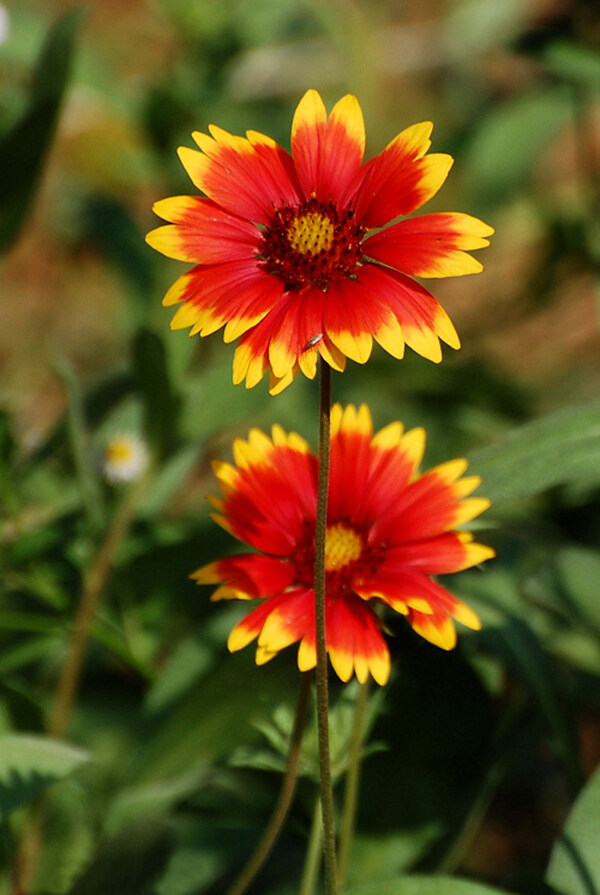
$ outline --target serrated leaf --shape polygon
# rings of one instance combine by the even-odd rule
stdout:
[[[0,142],[0,171],[10,172],[10,176],[3,176],[0,182],[0,206],[2,213],[0,220],[0,251],[6,251],[16,239],[24,222],[25,216],[33,200],[45,156],[51,143],[60,111],[63,95],[69,79],[76,32],[81,15],[78,9],[62,17],[51,29],[40,53],[33,76],[28,107],[12,129]]]
[[[89,754],[80,749],[46,737],[15,734],[10,734],[0,737],[0,820],[6,818],[10,812],[19,806],[32,800],[48,784],[66,778],[90,758]]]
[[[36,881],[35,891],[54,894],[66,892],[76,876],[87,862],[93,850],[94,839],[89,816],[90,803],[79,785],[71,780],[66,780],[58,787],[54,787],[46,796],[44,803],[45,834],[36,869]]]
[[[600,771],[596,771],[578,797],[568,817],[563,831],[552,851],[546,878],[547,883],[563,895],[592,895],[600,890]]]
[[[558,411],[511,431],[492,445],[472,452],[469,458],[469,471],[482,477],[482,492],[496,505],[506,501],[532,496],[557,485],[600,481],[600,403]]]
[[[347,895],[371,895],[375,892],[379,895],[509,895],[505,891],[489,886],[467,880],[439,875],[427,876],[421,874],[389,879],[371,879],[369,883],[357,885],[347,888]]]

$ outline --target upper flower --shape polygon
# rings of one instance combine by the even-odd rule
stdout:
[[[153,210],[170,224],[149,232],[147,242],[165,255],[197,265],[176,281],[164,297],[164,305],[181,304],[171,323],[173,329],[191,327],[191,334],[207,335],[225,326],[224,341],[240,340],[234,358],[234,382],[254,386],[270,368],[270,391],[275,394],[287,386],[300,370],[311,379],[315,374],[318,353],[334,368],[343,371],[347,357],[363,364],[369,357],[374,339],[394,357],[402,357],[405,343],[422,356],[439,363],[441,357],[440,339],[456,349],[460,343],[449,317],[428,291],[409,277],[443,277],[479,272],[483,266],[466,252],[486,246],[493,229],[476,218],[460,213],[437,213],[391,223],[421,207],[441,188],[453,162],[448,154],[427,154],[433,125],[426,121],[403,130],[380,154],[364,164],[365,132],[362,111],[356,98],[349,94],[337,102],[328,118],[320,94],[309,89],[297,107],[292,124],[291,155],[268,136],[249,130],[245,139],[210,125],[210,136],[197,132],[192,135],[200,151],[182,147],[178,153],[193,183],[206,197],[179,196],[157,201]]]
[[[326,645],[333,667],[341,679],[347,682],[355,672],[361,683],[371,674],[379,684],[386,683],[390,668],[389,650],[380,632],[379,618],[371,609],[368,601],[383,604],[404,615],[419,635],[447,650],[457,642],[453,618],[476,630],[480,625],[475,613],[429,576],[464,570],[494,555],[493,549],[475,542],[469,533],[455,529],[489,507],[487,498],[466,498],[481,481],[475,476],[461,478],[467,466],[466,460],[452,460],[419,476],[418,469],[426,443],[424,429],[404,432],[401,423],[392,423],[374,435],[369,408],[334,405],[331,418],[331,462],[326,540]],[[219,513],[213,517],[229,532],[259,552],[228,557],[205,566],[192,575],[199,583],[221,583],[212,599],[264,600],[231,631],[228,646],[234,652],[258,637],[257,664],[266,663],[285,647],[299,640],[298,665],[302,671],[315,667],[314,543],[318,461],[303,438],[274,425],[271,438],[254,428],[246,441],[233,442],[235,465],[218,461],[214,467],[224,498],[210,498]]]

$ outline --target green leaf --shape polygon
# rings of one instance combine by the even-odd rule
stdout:
[[[159,818],[167,813],[179,802],[188,797],[204,783],[208,782],[213,776],[211,772],[205,773],[187,773],[175,779],[125,788],[120,791],[108,809],[104,827],[106,833],[110,835],[127,826],[154,818]]]
[[[93,851],[94,837],[90,820],[90,803],[80,785],[72,780],[67,780],[47,793],[44,804],[45,833],[36,869],[36,884],[33,890],[38,892],[65,893],[88,861]]]
[[[508,895],[503,890],[467,880],[439,875],[430,876],[413,875],[388,879],[371,879],[369,883],[353,886],[347,889],[347,895],[371,895],[375,892],[379,895]]]
[[[74,371],[64,357],[54,365],[64,384],[68,400],[68,434],[82,500],[90,523],[96,529],[100,528],[104,515],[104,509],[99,474],[90,448],[85,416],[85,406],[79,383]]]
[[[10,734],[0,737],[0,820],[4,819],[12,810],[34,798],[48,784],[67,777],[90,758],[88,753],[69,745],[44,737],[14,734]]]
[[[171,846],[171,835],[167,824],[149,822],[129,826],[120,831],[118,835],[102,842],[92,862],[70,890],[69,895],[128,895],[153,891],[153,884],[163,871],[169,855]]]
[[[543,54],[543,60],[552,72],[573,83],[596,89],[600,87],[600,56],[596,50],[567,40],[558,40],[549,45]]]
[[[51,143],[56,126],[64,93],[70,74],[75,37],[81,14],[78,9],[63,16],[51,29],[39,55],[33,77],[28,106],[23,115],[0,143],[0,168],[5,174],[0,181],[0,206],[2,213],[0,220],[0,251],[6,251],[17,238],[35,194],[45,156]]]
[[[496,443],[472,452],[469,458],[471,472],[482,477],[482,492],[496,505],[506,501],[532,496],[557,485],[600,481],[600,403],[562,410],[511,431]]]
[[[146,698],[145,708],[149,715],[161,712],[170,707],[176,702],[178,698],[187,692],[193,684],[209,670],[214,661],[214,651],[208,643],[201,641],[196,637],[190,637],[178,644],[161,673],[156,679]]]
[[[352,844],[352,855],[349,871],[351,891],[360,884],[366,884],[378,876],[393,876],[403,870],[407,871],[438,841],[443,830],[442,822],[433,821],[421,825],[413,826],[399,831],[387,832],[379,831],[375,834],[357,833]]]
[[[595,632],[600,632],[600,603],[598,596],[600,589],[600,553],[592,549],[574,545],[566,545],[557,553],[556,560],[559,576],[567,597],[576,610],[578,616],[586,627],[592,627]]]
[[[468,188],[474,200],[483,205],[501,203],[524,186],[530,189],[529,175],[538,156],[553,136],[569,119],[572,113],[571,96],[563,86],[554,86],[550,88],[545,87],[524,95],[520,94],[494,107],[477,130],[464,159],[464,167],[468,174]]]
[[[568,817],[563,831],[552,851],[545,882],[564,895],[596,895],[600,888],[600,771],[597,771],[589,781],[577,799]]]
[[[147,438],[159,458],[166,456],[177,442],[180,405],[180,398],[175,393],[171,384],[166,355],[162,341],[157,335],[149,330],[141,328],[135,336],[132,348],[134,369],[144,408],[144,426]]]
[[[554,749],[563,762],[573,786],[577,786],[581,779],[576,738],[574,731],[574,721],[571,714],[565,686],[560,676],[557,665],[544,649],[532,629],[519,618],[506,614],[501,627],[486,627],[478,636],[483,647],[498,655],[507,669],[524,683],[538,707],[552,735]]]
[[[201,445],[197,444],[188,444],[172,454],[165,463],[161,466],[152,482],[152,487],[147,489],[140,503],[139,512],[140,517],[150,518],[158,516],[166,504],[183,485],[186,480],[191,474],[198,459]]]

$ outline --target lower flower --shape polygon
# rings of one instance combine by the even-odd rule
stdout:
[[[398,421],[374,434],[369,407],[333,406],[331,417],[331,461],[326,542],[326,646],[333,668],[344,682],[355,674],[362,683],[371,675],[380,684],[386,684],[390,670],[390,656],[374,606],[386,606],[403,615],[416,632],[441,648],[452,649],[456,642],[455,620],[475,630],[481,626],[477,615],[431,576],[461,571],[495,555],[491,548],[474,542],[472,535],[458,528],[489,507],[488,499],[469,496],[481,482],[477,476],[463,477],[468,462],[459,458],[418,474],[425,446],[424,429],[405,431]],[[212,517],[229,532],[258,552],[228,557],[206,565],[191,575],[200,584],[220,584],[211,598],[262,601],[232,630],[227,645],[232,652],[258,640],[256,663],[264,664],[286,647],[299,641],[298,667],[305,672],[316,665],[313,576],[318,460],[304,439],[275,425],[271,437],[254,428],[246,441],[237,438],[233,446],[235,465],[215,461],[214,469],[224,497],[210,499],[218,512]]]

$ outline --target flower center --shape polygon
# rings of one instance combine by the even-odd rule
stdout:
[[[286,233],[290,246],[297,252],[303,255],[310,254],[314,255],[324,251],[330,250],[335,232],[335,228],[329,217],[323,215],[317,212],[309,212],[293,220]]]
[[[322,202],[312,198],[297,208],[292,208],[286,205],[276,208],[270,222],[263,235],[259,258],[264,261],[267,272],[280,276],[285,282],[288,289],[310,286],[317,287],[325,291],[334,278],[354,276],[361,259],[361,241],[366,229],[358,223],[351,205],[341,210],[332,201]]]
[[[326,534],[325,557],[325,568],[327,572],[337,571],[357,560],[361,556],[363,545],[361,536],[353,529],[348,527],[342,523],[335,523],[327,528]]]

